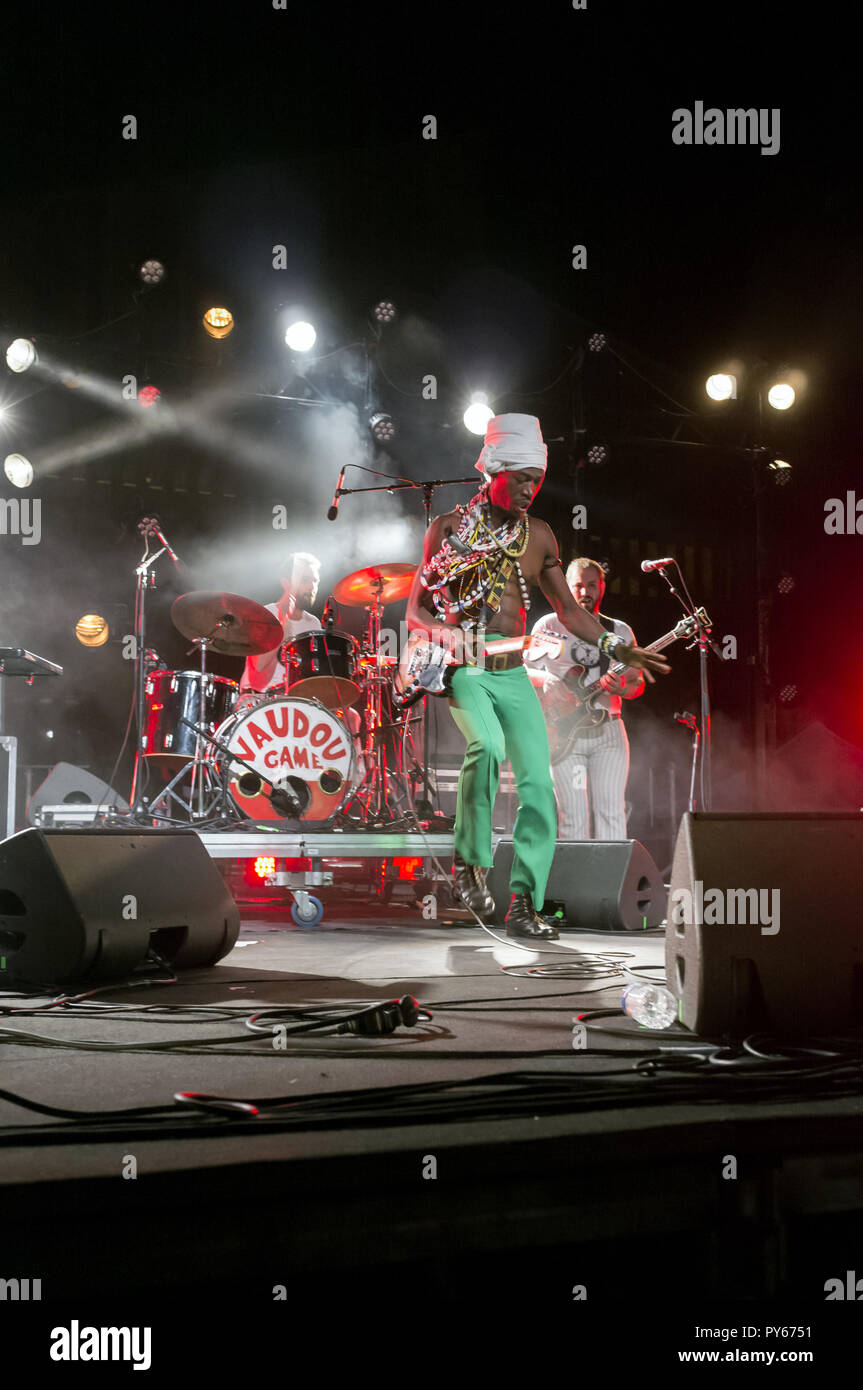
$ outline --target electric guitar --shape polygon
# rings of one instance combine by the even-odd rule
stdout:
[[[536,686],[546,721],[552,765],[562,762],[569,754],[575,741],[584,729],[598,725],[607,717],[607,711],[597,703],[604,691],[600,678],[588,683],[583,682],[586,668],[577,663],[564,679],[553,680],[544,692],[540,686]],[[644,649],[651,653],[660,651],[675,641],[693,637],[697,630],[695,618],[688,616],[679,621],[675,627]],[[712,625],[704,607],[697,610],[698,618],[709,633]],[[608,666],[609,673],[618,673],[626,669],[626,663],[618,662]]]
[[[433,642],[421,630],[412,633],[403,651],[394,680],[393,701],[399,709],[407,709],[426,694],[441,696],[447,695],[452,671],[461,664],[442,646]],[[484,641],[481,652],[475,652],[478,662],[485,658],[508,653],[529,651],[537,656],[547,655],[554,659],[562,653],[564,645],[563,636],[542,634],[535,636],[526,634],[518,637],[501,638]],[[466,635],[469,647],[475,634],[471,632]]]

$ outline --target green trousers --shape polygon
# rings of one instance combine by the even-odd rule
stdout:
[[[492,810],[498,789],[501,762],[510,759],[520,803],[513,833],[514,847],[510,892],[528,894],[536,910],[541,910],[556,843],[556,809],[546,728],[539,700],[523,665],[502,672],[464,665],[453,672],[449,704],[454,720],[467,741],[466,755],[459,780],[454,839],[456,851],[467,864],[486,867],[492,866]]]

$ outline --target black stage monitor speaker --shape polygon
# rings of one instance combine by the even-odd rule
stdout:
[[[37,824],[37,813],[43,805],[79,804],[115,806],[123,813],[128,813],[130,808],[118,793],[106,783],[85,770],[68,763],[60,762],[53,767],[48,775],[33,793],[26,806],[26,818],[30,825]]]
[[[863,895],[863,814],[731,814],[686,813],[679,828],[671,875],[666,928],[666,975],[668,987],[678,995],[680,1021],[695,1032],[706,1037],[742,1036],[759,1030],[790,1037],[818,1033],[834,1034],[863,1021],[863,937],[859,910]]]
[[[648,851],[636,840],[619,841],[558,841],[546,892],[545,912],[562,907],[565,925],[570,928],[639,931],[658,927],[665,917],[666,895],[661,875]],[[498,844],[488,882],[501,922],[510,904],[510,875],[513,858],[513,840],[505,837]]]
[[[143,965],[151,947],[176,970],[211,966],[233,949],[239,932],[239,913],[218,868],[193,830],[31,830],[21,831],[0,844],[0,981],[60,986],[78,980],[121,980]]]

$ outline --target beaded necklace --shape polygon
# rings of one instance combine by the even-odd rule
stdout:
[[[468,504],[457,508],[462,517],[458,528],[444,543],[422,572],[421,579],[424,588],[430,592],[437,615],[445,621],[455,613],[466,615],[474,608],[497,612],[509,576],[515,571],[520,589],[522,604],[527,612],[530,608],[529,592],[519,561],[527,548],[529,537],[528,517],[493,528],[488,523],[491,519],[486,484]],[[468,626],[477,620],[462,616],[462,626]],[[444,593],[449,588],[453,598]]]

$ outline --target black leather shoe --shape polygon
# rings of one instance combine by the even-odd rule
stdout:
[[[557,929],[546,924],[536,912],[529,896],[525,894],[514,894],[506,918],[507,936],[511,938],[526,938],[546,940],[556,940],[559,936]]]
[[[454,881],[453,887],[456,895],[462,903],[484,920],[493,920],[496,912],[495,902],[487,887],[484,867],[466,865],[460,856],[455,856],[453,865]]]

